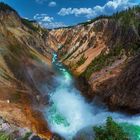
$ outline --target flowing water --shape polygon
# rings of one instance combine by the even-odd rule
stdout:
[[[53,81],[54,81],[55,89],[49,91],[50,101],[49,100],[49,105],[50,106],[45,109],[45,116],[48,122],[51,131],[56,133],[60,135],[66,139],[67,140],[72,139],[76,134],[76,133],[85,128],[94,126],[95,125],[99,125],[104,124],[106,119],[108,116],[112,116],[113,119],[121,124],[126,131],[131,135],[132,140],[140,140],[140,115],[134,116],[130,116],[116,112],[115,113],[111,112],[109,112],[107,108],[103,105],[95,103],[97,102],[93,100],[93,103],[87,103],[85,99],[81,95],[79,90],[75,88],[74,80],[72,76],[67,69],[63,66],[61,62],[59,62],[56,54],[54,54],[52,63],[53,63],[56,74]]]

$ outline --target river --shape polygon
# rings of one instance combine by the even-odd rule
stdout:
[[[88,132],[86,138],[88,140],[93,140],[94,135],[93,137],[91,130],[93,129],[89,129],[96,125],[101,125],[105,123],[107,117],[110,116],[121,125],[129,134],[132,140],[140,140],[140,115],[131,116],[117,112],[110,112],[106,106],[102,104],[97,104],[95,100],[91,103],[86,102],[85,98],[81,95],[79,90],[75,87],[74,80],[74,79],[70,73],[63,65],[61,62],[60,63],[56,54],[55,55],[54,53],[52,62],[56,75],[53,80],[54,82],[55,87],[54,89],[49,91],[49,104],[50,105],[45,108],[44,113],[46,119],[49,125],[51,131],[58,134],[63,137],[67,140],[73,139],[78,132],[80,133],[80,130],[84,135],[84,132],[89,130],[89,134]]]

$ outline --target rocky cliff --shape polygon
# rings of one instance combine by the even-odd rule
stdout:
[[[92,99],[96,95],[98,96],[109,105],[111,109],[125,109],[130,112],[140,112],[140,101],[139,103],[140,95],[140,82],[139,69],[138,65],[140,64],[138,61],[139,60],[140,38],[140,7],[138,6],[119,13],[117,13],[112,16],[102,16],[85,23],[80,24],[76,26],[66,28],[62,28],[54,30],[50,32],[57,40],[58,44],[58,53],[61,60],[64,64],[68,66],[75,75],[82,81],[83,87],[82,89],[85,90],[85,95]],[[92,90],[89,90],[88,85],[89,84]],[[83,86],[87,85],[87,87]]]
[[[18,13],[6,4],[0,3],[0,116],[9,122],[17,125],[21,127],[26,127],[42,136],[48,138],[52,136],[48,129],[47,125],[38,109],[41,102],[45,102],[43,100],[44,94],[40,88],[40,85],[48,82],[48,78],[54,74],[50,71],[51,63],[51,55],[54,50],[49,47],[49,43],[53,42],[53,41],[47,42],[47,36],[52,37],[48,35],[48,30],[42,28],[37,24],[33,21],[26,20],[21,18]]]

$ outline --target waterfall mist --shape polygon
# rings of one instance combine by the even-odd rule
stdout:
[[[50,128],[52,132],[57,133],[63,137],[67,140],[73,138],[76,134],[78,132],[83,129],[87,127],[90,127],[96,125],[104,124],[108,116],[112,116],[113,119],[119,122],[124,122],[131,123],[136,125],[140,125],[140,119],[139,115],[137,116],[130,116],[122,114],[117,112],[113,113],[114,112],[109,112],[107,108],[103,105],[97,104],[95,100],[94,102],[89,104],[85,101],[84,97],[81,96],[80,91],[77,90],[74,84],[74,81],[72,77],[65,67],[58,61],[57,62],[57,57],[58,56],[54,55],[53,61],[55,69],[57,69],[57,76],[53,79],[55,86],[56,84],[55,89],[54,89],[49,92],[49,98],[50,96],[49,104],[50,105],[45,108],[44,114],[48,122]]]

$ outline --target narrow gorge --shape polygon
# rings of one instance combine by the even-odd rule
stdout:
[[[3,3],[0,3],[0,117],[11,125],[14,129],[7,128],[8,133],[13,133],[14,137],[12,140],[17,139],[17,135],[14,135],[16,130],[20,133],[19,140],[22,140],[22,135],[30,134],[29,137],[39,137],[43,139],[54,140],[60,139],[73,140],[91,140],[95,139],[95,134],[93,130],[94,126],[104,125],[108,116],[112,117],[129,135],[130,139],[135,140],[140,140],[140,60],[140,6],[136,6],[110,16],[101,16],[87,22],[78,24],[74,26],[55,29],[48,29],[41,27],[38,23],[20,17],[18,13],[14,9]],[[3,126],[0,130],[4,130]]]

